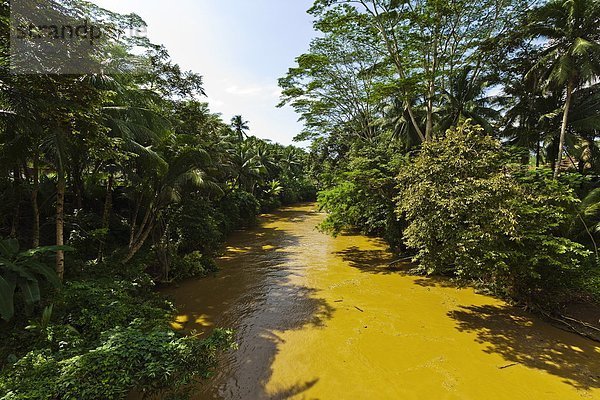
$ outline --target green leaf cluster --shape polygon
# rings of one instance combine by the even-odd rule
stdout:
[[[18,240],[14,239],[0,240],[0,317],[7,321],[13,317],[15,310],[14,301],[18,291],[27,306],[32,306],[41,300],[40,282],[46,282],[55,288],[59,288],[61,283],[53,269],[39,257],[47,254],[53,254],[58,250],[72,250],[64,246],[53,246],[41,247],[21,252]]]
[[[567,298],[567,293],[574,290],[579,276],[584,270],[591,253],[582,245],[571,240],[565,234],[565,228],[573,217],[573,211],[578,201],[571,188],[540,171],[509,163],[509,156],[499,141],[483,133],[482,128],[467,123],[448,131],[446,135],[426,143],[412,162],[402,168],[398,177],[400,193],[397,199],[397,213],[407,219],[408,227],[403,233],[407,246],[417,251],[416,259],[424,273],[452,275],[462,280],[479,283],[495,292],[528,304],[546,307]]]

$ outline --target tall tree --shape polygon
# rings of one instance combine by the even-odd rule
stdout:
[[[231,126],[237,135],[239,143],[248,137],[249,125],[249,121],[244,120],[244,119],[241,115],[237,115],[232,118],[231,122]]]
[[[535,10],[531,15],[529,30],[532,36],[545,40],[545,45],[536,64],[531,68],[531,73],[538,73],[545,87],[551,89],[558,89],[564,91],[564,99],[563,114],[558,147],[558,156],[553,177],[557,178],[560,172],[560,163],[564,153],[565,141],[574,91],[598,78],[600,74],[600,30],[597,25],[600,20],[600,3],[595,0],[554,0]]]
[[[328,19],[332,13],[344,16],[354,12],[363,16],[365,25],[369,28],[377,44],[373,47],[365,45],[372,51],[380,52],[395,70],[394,80],[397,97],[402,99],[410,121],[418,135],[427,141],[435,134],[435,111],[441,101],[440,97],[456,73],[471,65],[473,70],[472,79],[478,79],[501,49],[493,44],[511,28],[519,15],[527,10],[530,0],[488,0],[475,2],[464,0],[450,2],[437,0],[317,0],[311,11],[319,19]],[[419,106],[425,110],[424,124],[418,119],[416,110]],[[340,18],[341,23],[348,19]]]
[[[334,135],[355,137],[361,140],[371,140],[377,135],[377,127],[375,123],[383,97],[397,92],[397,88],[387,84],[392,78],[392,72],[381,52],[372,49],[377,46],[376,33],[368,26],[365,16],[348,7],[323,15],[316,25],[325,35],[312,41],[309,51],[297,58],[297,66],[289,69],[288,74],[278,82],[283,89],[281,106],[288,103],[298,112],[305,123],[305,129],[298,139],[309,139],[326,135]]]

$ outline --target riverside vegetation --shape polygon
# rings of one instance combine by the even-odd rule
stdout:
[[[313,141],[309,150],[274,144],[249,135],[249,124],[241,115],[226,123],[201,100],[204,93],[201,75],[183,70],[170,59],[167,50],[144,39],[131,40],[118,35],[97,50],[100,57],[129,59],[115,73],[79,75],[11,75],[9,61],[9,2],[1,1],[0,72],[0,236],[0,399],[119,399],[136,389],[144,395],[184,396],[194,380],[212,375],[218,354],[234,345],[232,331],[216,329],[211,337],[182,336],[170,327],[175,308],[155,293],[155,284],[211,274],[224,239],[234,230],[252,225],[260,212],[316,197],[328,215],[320,228],[335,235],[350,230],[385,238],[392,248],[415,261],[415,273],[441,275],[467,283],[565,323],[590,337],[598,334],[597,326],[563,316],[565,307],[578,301],[596,305],[600,300],[600,153],[597,140],[600,129],[600,3],[593,0],[557,0],[542,2],[523,0],[442,1],[438,0],[317,0],[311,10],[318,36],[281,81],[283,103],[296,108],[306,127],[298,139]],[[115,14],[83,1],[72,1],[55,12],[83,16],[116,32],[125,25],[145,26],[138,17]]]
[[[252,225],[260,212],[314,197],[314,188],[302,175],[307,156],[303,150],[271,143],[249,135],[249,123],[239,116],[227,123],[200,100],[204,94],[201,75],[184,71],[170,60],[166,49],[139,38],[134,44],[128,37],[117,37],[98,49],[98,57],[129,59],[116,73],[80,75],[12,75],[9,69],[9,2],[1,2],[0,83],[0,171],[0,288],[0,399],[121,399],[134,389],[145,395],[164,393],[173,398],[184,395],[189,383],[211,374],[217,354],[233,345],[231,330],[217,330],[208,338],[185,337],[174,332],[169,325],[175,312],[172,305],[154,292],[155,284],[205,275],[216,270],[213,260],[231,231]],[[143,28],[140,18],[116,14],[80,0],[53,11],[85,18],[112,32],[133,23]]]
[[[317,0],[311,10],[319,36],[280,82],[284,92],[282,104],[292,104],[306,124],[300,139],[312,139],[309,174],[319,184],[319,204],[329,214],[321,228],[336,235],[349,228],[386,238],[392,247],[414,256],[416,273],[445,275],[459,282],[472,284],[553,318],[559,316],[566,305],[575,302],[598,302],[600,293],[600,269],[598,249],[600,225],[598,175],[600,171],[598,136],[600,129],[600,27],[600,5],[597,1],[581,0],[535,2],[515,0],[468,2],[355,0]],[[598,335],[598,329],[580,320],[586,328],[582,333]]]

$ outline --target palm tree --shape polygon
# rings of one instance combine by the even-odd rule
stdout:
[[[281,155],[279,162],[281,166],[282,171],[284,175],[297,176],[301,175],[303,163],[301,152],[300,149],[290,146],[283,149]]]
[[[383,107],[380,118],[375,123],[382,128],[390,132],[392,140],[402,143],[406,149],[416,147],[425,141],[425,137],[415,127],[413,120],[409,114],[405,101],[399,97],[394,97],[389,103]],[[411,110],[413,119],[423,125],[425,118],[424,108],[413,105]]]
[[[132,219],[130,241],[127,254],[122,262],[126,263],[131,260],[143,246],[154,229],[165,209],[171,204],[180,202],[186,187],[201,189],[207,189],[221,192],[221,188],[215,183],[206,171],[212,164],[212,159],[206,151],[200,148],[194,148],[186,147],[169,157],[165,157],[168,161],[163,168],[150,173],[140,178],[142,188],[135,206],[136,210]],[[139,210],[144,208],[143,217],[140,224],[138,218]],[[141,205],[144,198],[148,198],[147,204]]]
[[[264,166],[266,173],[269,177],[273,177],[277,175],[280,171],[280,166],[275,157],[275,154],[272,150],[272,145],[269,144],[258,139],[255,139],[252,144],[257,161],[258,164]]]
[[[569,162],[573,163],[577,159],[577,165],[573,165],[578,169],[580,173],[584,173],[587,168],[597,172],[600,165],[600,150],[597,143],[597,138],[600,131],[600,84],[595,84],[578,90],[573,94],[571,109],[569,113],[569,120],[568,129],[565,141],[566,143],[565,151],[572,156]],[[558,123],[559,115],[557,115],[555,125]]]
[[[552,149],[556,146],[554,122],[556,111],[560,107],[561,99],[554,94],[546,95],[538,90],[536,79],[521,79],[515,78],[506,84],[503,89],[504,95],[498,97],[498,102],[505,110],[502,123],[503,127],[503,136],[508,139],[510,144],[529,149],[535,152],[536,167],[541,166],[543,150],[545,146]],[[546,157],[547,161],[555,165],[554,158],[555,154],[553,150],[550,157]]]
[[[599,255],[598,242],[598,235],[600,232],[600,188],[597,188],[590,191],[581,201],[578,205],[576,211],[576,217],[573,219],[569,228],[569,234],[577,240],[590,245],[594,248],[596,256],[597,258]]]
[[[104,209],[102,217],[102,228],[107,236],[110,226],[109,221],[112,208],[112,194],[115,181],[115,176],[124,160],[124,151],[138,158],[138,162],[158,168],[164,167],[165,162],[160,155],[153,150],[152,146],[160,143],[166,137],[171,127],[168,120],[152,108],[158,102],[157,94],[151,91],[141,89],[127,82],[121,82],[117,79],[107,76],[99,76],[97,86],[102,89],[109,90],[113,93],[112,100],[103,106],[101,116],[103,124],[108,130],[108,135],[112,138],[117,138],[122,142],[121,149],[114,151],[106,151],[102,158],[102,167],[105,172],[106,190]],[[102,262],[105,242],[101,240],[97,259]]]
[[[529,73],[539,73],[545,87],[566,90],[558,152],[558,161],[555,168],[554,177],[558,177],[560,166],[564,150],[565,140],[569,118],[569,112],[572,102],[573,92],[582,86],[592,81],[600,75],[600,30],[597,25],[600,18],[600,3],[596,0],[554,0],[533,11],[532,20],[528,28],[533,37],[546,39],[546,45],[539,58]]]
[[[234,130],[238,137],[238,140],[241,142],[246,138],[248,137],[247,131],[249,131],[249,122],[244,120],[242,116],[240,115],[235,115],[231,120],[231,126],[233,130]]]
[[[251,142],[243,142],[241,146],[231,150],[230,158],[229,162],[233,173],[233,178],[232,189],[241,189],[249,192],[253,191],[257,183],[262,184],[268,172],[266,168],[261,162],[254,149]]]
[[[484,95],[487,89],[487,80],[473,77],[472,68],[466,67],[459,72],[451,81],[449,90],[445,90],[442,96],[443,102],[439,112],[440,119],[438,127],[439,132],[444,132],[454,126],[467,119],[471,119],[477,124],[484,128],[485,132],[489,134],[493,132],[492,122],[498,120],[500,116],[499,112],[490,106],[493,99]]]

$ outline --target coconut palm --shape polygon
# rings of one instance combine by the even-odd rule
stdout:
[[[126,163],[127,153],[135,157],[138,164],[142,163],[150,169],[158,169],[166,167],[166,162],[157,152],[153,150],[153,146],[160,143],[167,135],[171,127],[168,120],[159,113],[153,109],[157,96],[154,92],[141,89],[127,82],[121,82],[117,79],[107,76],[100,76],[97,83],[98,87],[111,93],[111,101],[103,105],[101,115],[103,124],[108,130],[108,136],[121,142],[121,148],[115,151],[106,150],[102,156],[102,168],[105,172],[106,186],[106,192],[104,208],[102,219],[102,228],[107,236],[110,227],[109,222],[112,206],[112,194],[115,181],[115,175],[119,170],[120,164]],[[105,241],[101,240],[97,259],[102,262]]]
[[[230,163],[233,174],[233,181],[232,188],[237,188],[251,192],[252,192],[257,184],[262,184],[268,172],[266,168],[261,162],[254,149],[251,142],[244,142],[238,147],[232,150],[230,156]]]
[[[535,152],[536,167],[540,167],[544,147],[554,148],[556,140],[554,120],[560,107],[561,99],[553,93],[546,95],[537,89],[537,82],[534,78],[524,80],[514,79],[504,86],[504,95],[498,97],[498,103],[503,106],[505,110],[502,123],[503,127],[503,136],[508,139],[510,144],[529,149]],[[555,151],[552,151],[548,161],[554,162]]]
[[[569,114],[569,132],[573,132],[577,135],[575,148],[569,151],[579,160],[579,171],[583,173],[586,168],[590,168],[597,171],[600,166],[600,150],[597,145],[596,140],[600,133],[600,84],[596,84],[585,88],[579,89],[573,96],[572,105],[572,109]]]
[[[171,204],[180,202],[186,188],[190,188],[221,191],[221,189],[206,171],[212,166],[212,159],[206,151],[200,148],[184,148],[174,154],[169,154],[164,157],[168,162],[164,169],[145,174],[139,178],[142,187],[132,221],[128,251],[124,263],[130,261],[142,247],[156,226],[166,208]],[[140,222],[138,216],[143,208],[143,217]],[[142,205],[144,198],[148,200]]]
[[[477,79],[473,77],[472,68],[466,67],[459,72],[451,81],[449,90],[445,90],[442,95],[442,105],[438,112],[440,120],[438,124],[438,132],[444,132],[454,126],[467,119],[471,119],[475,123],[483,127],[486,133],[491,134],[493,131],[492,123],[500,118],[500,113],[491,106],[492,98],[485,95],[487,88],[487,81],[484,79]]]
[[[559,139],[558,160],[555,169],[555,179],[558,175],[560,162],[563,155],[571,105],[574,91],[600,76],[600,30],[597,25],[600,18],[600,3],[596,0],[554,0],[533,11],[532,16],[532,21],[527,28],[532,36],[546,40],[545,48],[528,74],[539,74],[544,86],[551,89],[565,90],[565,94],[561,130]]]
[[[239,141],[242,142],[245,138],[249,138],[247,133],[249,130],[249,122],[244,120],[241,115],[235,115],[231,120],[231,126],[234,131],[237,135]]]
[[[419,130],[416,130],[408,111],[404,100],[397,97],[392,99],[390,103],[384,106],[382,110],[382,116],[375,123],[385,130],[390,132],[392,140],[403,144],[408,149],[418,146],[425,141],[425,137],[419,134]],[[416,121],[420,121],[421,125],[424,125],[425,113],[423,108],[412,105],[412,112]]]

